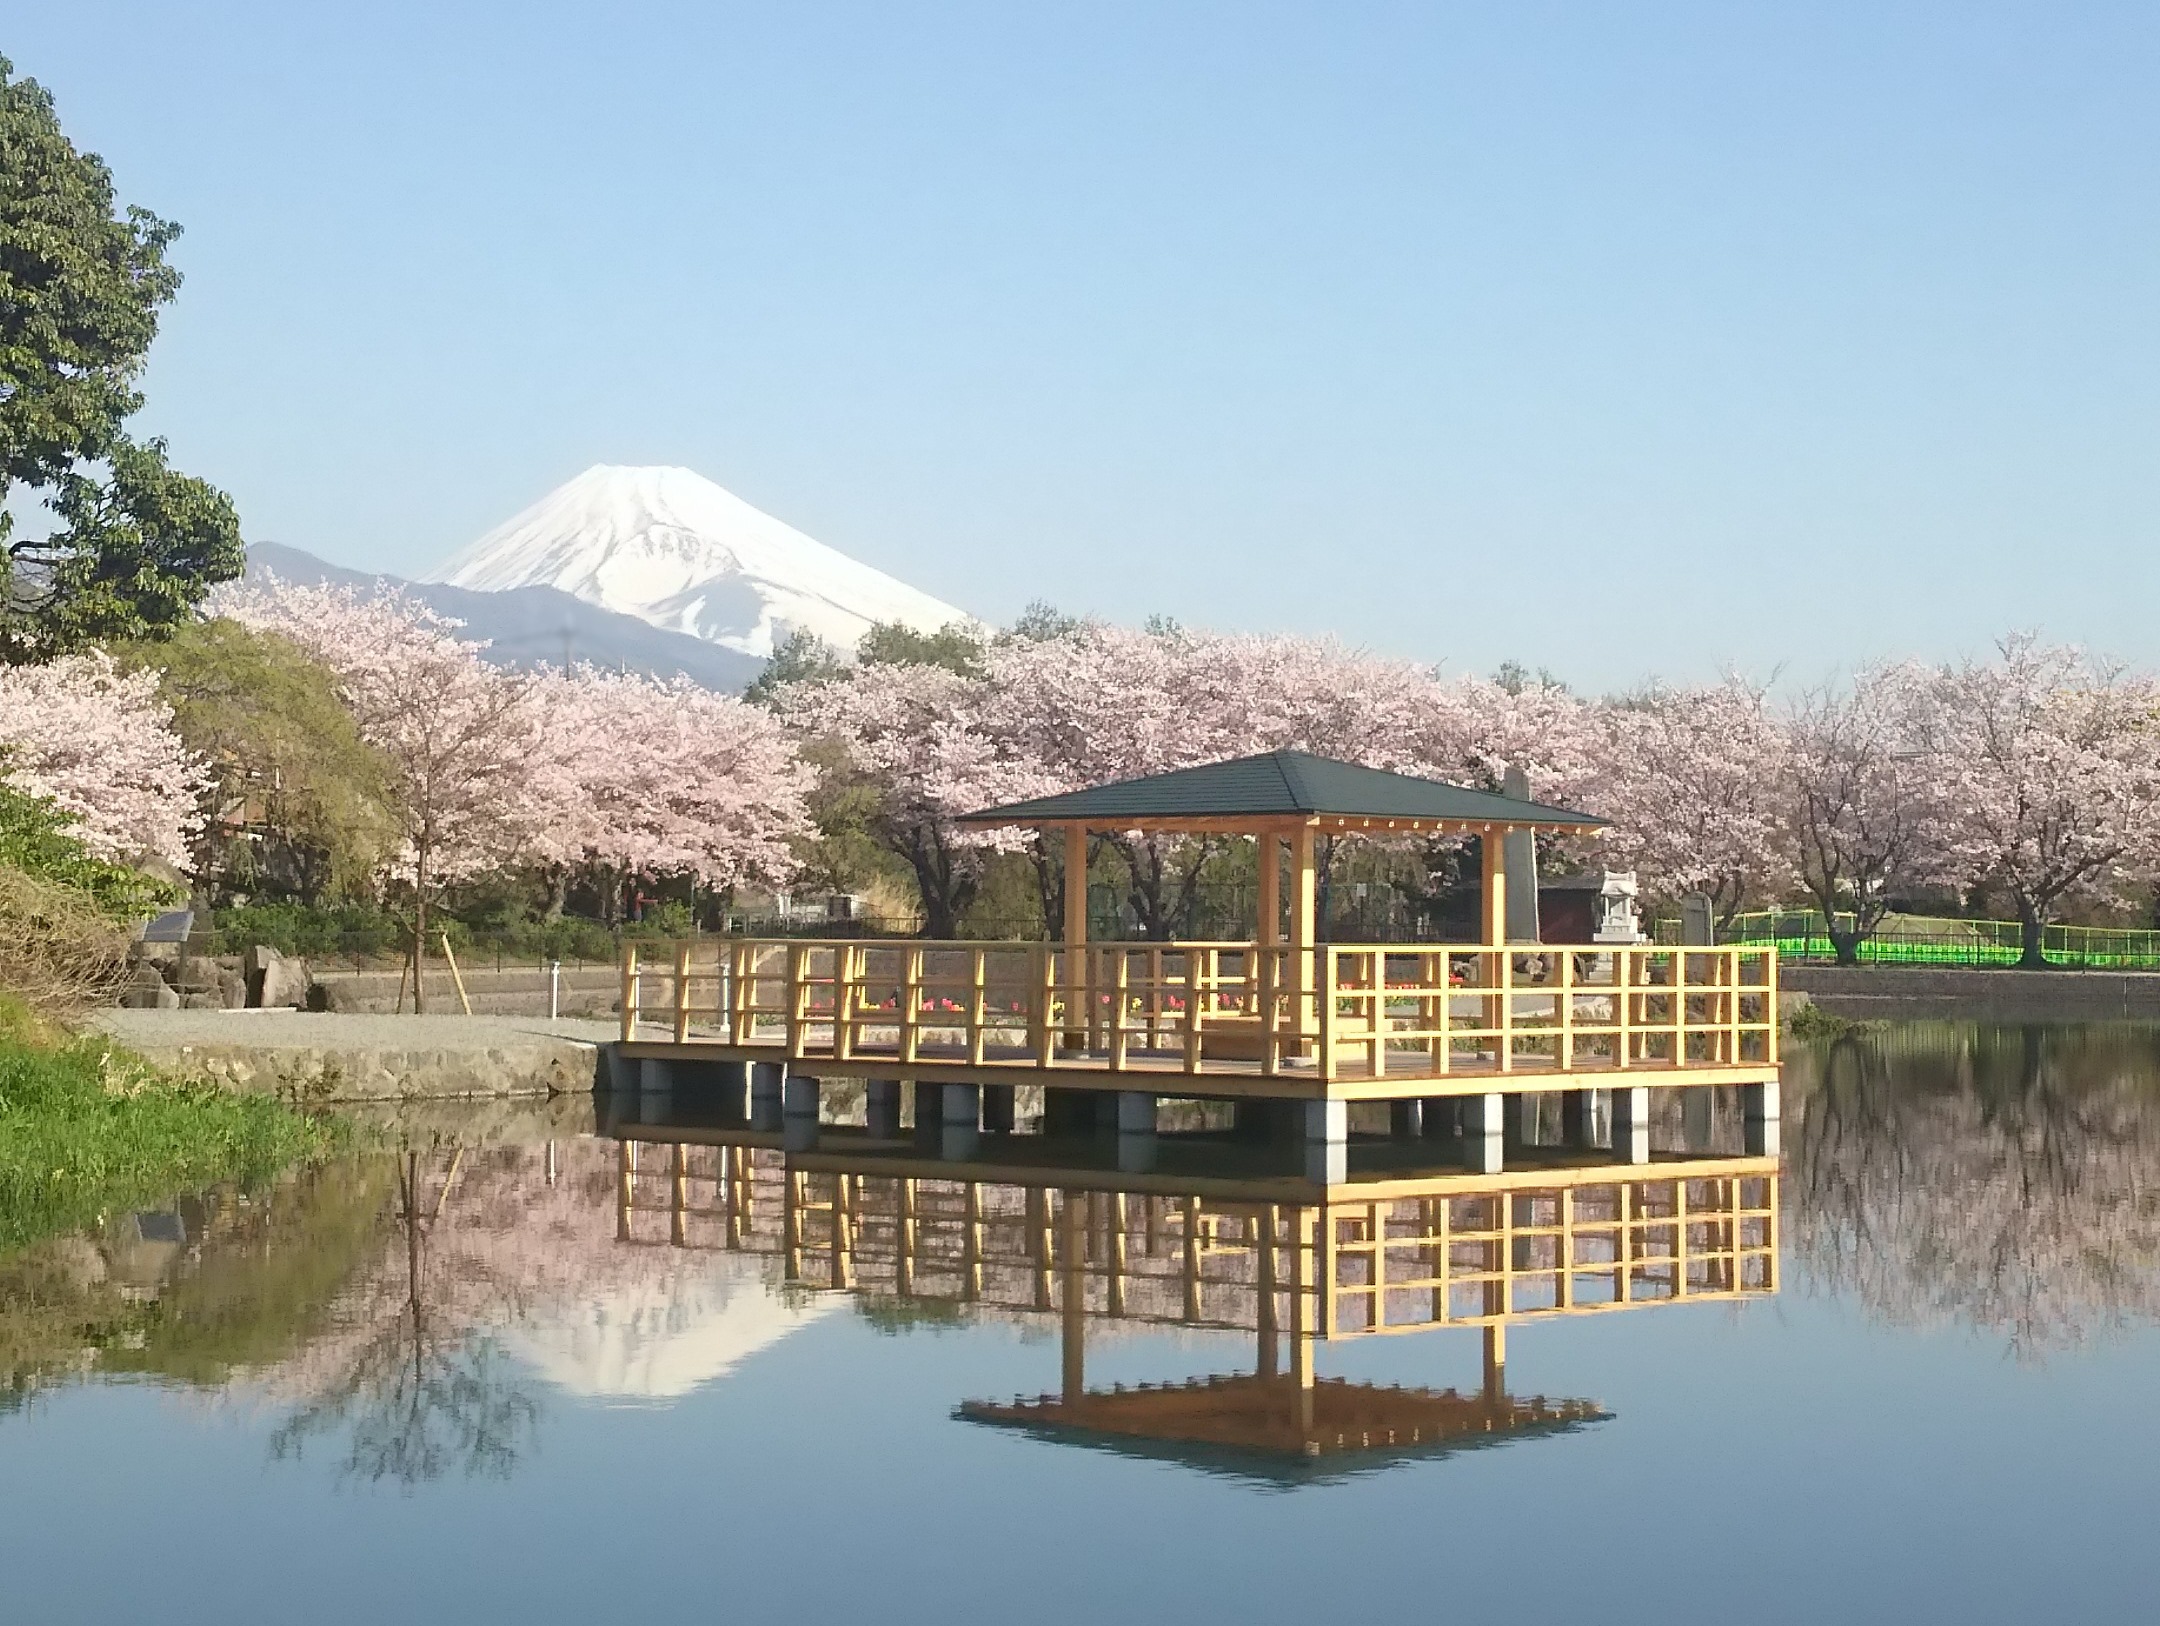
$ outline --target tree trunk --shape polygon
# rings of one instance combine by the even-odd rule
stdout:
[[[2021,931],[2021,952],[2018,964],[2021,969],[2046,969],[2050,966],[2044,955],[2044,923],[2038,906],[2030,900],[2020,898],[2017,905]]]
[[[553,866],[548,873],[548,897],[543,916],[544,922],[553,923],[561,919],[566,908],[570,879],[569,866]]]
[[[1837,926],[1835,914],[1826,912],[1825,916],[1827,933],[1833,948],[1836,963],[1840,966],[1857,966],[1859,962],[1857,950],[1864,934],[1857,928],[1849,931]]]
[[[414,934],[412,958],[415,1014],[425,1014],[424,971],[426,955],[427,907],[427,848],[423,842],[416,845]]]

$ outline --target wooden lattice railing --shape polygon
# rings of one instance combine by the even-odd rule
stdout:
[[[1106,1070],[1336,1078],[1775,1065],[1778,1055],[1776,950],[1767,947],[1324,945],[1304,950],[1231,943],[1106,944],[1075,952],[1047,944],[770,940],[713,937],[676,944],[652,958],[629,946],[622,962],[622,1035],[770,1050],[782,1059],[961,1063],[978,1067],[1092,1066]]]

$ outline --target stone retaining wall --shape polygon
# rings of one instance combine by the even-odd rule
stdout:
[[[1787,964],[1779,970],[1782,991],[1803,994],[1829,1014],[1852,1019],[1951,1019],[2010,1022],[2160,1020],[2160,974],[2083,971],[2028,971],[1994,968],[1882,966],[1846,967]]]

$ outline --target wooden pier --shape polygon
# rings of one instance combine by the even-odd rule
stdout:
[[[1536,803],[1291,753],[1276,753],[985,811],[965,822],[1030,827],[1064,846],[1066,875],[1085,877],[1091,832],[1124,831],[1256,843],[1259,887],[1252,939],[1215,942],[1090,942],[1083,885],[1067,885],[1062,942],[1019,943],[709,938],[623,952],[618,1076],[747,1078],[761,1064],[791,1081],[858,1080],[977,1092],[1032,1084],[1082,1100],[1110,1097],[1119,1128],[1144,1133],[1162,1100],[1293,1102],[1306,1111],[1304,1134],[1323,1147],[1346,1139],[1345,1107],[1365,1100],[1444,1107],[1456,1101],[1493,1128],[1523,1093],[1608,1094],[1621,1122],[1642,1122],[1653,1088],[1740,1085],[1774,1150],[1779,1043],[1777,954],[1768,948],[1517,941],[1508,936],[1506,837],[1524,832],[1592,839],[1600,820]],[[1475,837],[1480,851],[1482,940],[1474,944],[1334,943],[1318,940],[1319,843],[1354,836],[1383,841]]]

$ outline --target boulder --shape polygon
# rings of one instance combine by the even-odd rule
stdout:
[[[273,1008],[305,1008],[312,979],[306,961],[287,957],[265,945],[254,945],[248,951],[245,962],[247,1004],[252,1007]]]
[[[181,1007],[181,995],[167,983],[155,967],[147,964],[138,964],[132,980],[123,988],[118,1003],[124,1007],[139,1009],[176,1009]]]

